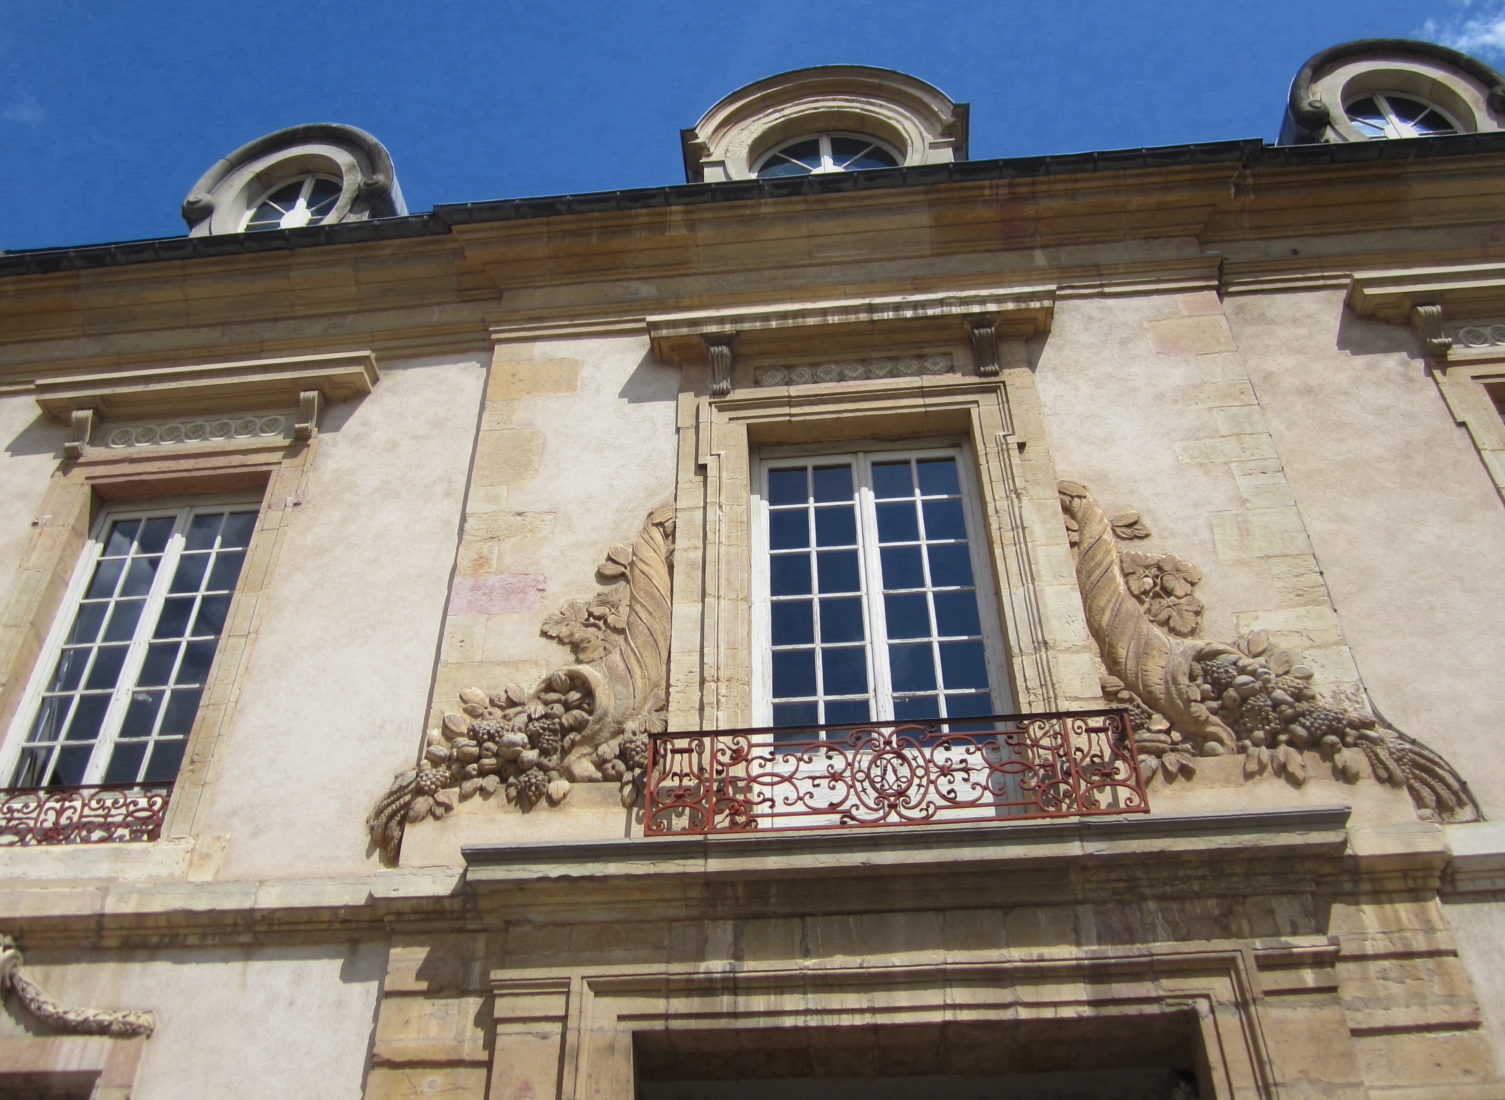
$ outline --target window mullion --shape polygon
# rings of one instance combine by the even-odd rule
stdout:
[[[883,585],[872,480],[870,455],[864,453],[855,456],[859,558],[864,589],[862,604],[868,640],[871,718],[875,721],[892,720],[894,714],[892,680],[887,658],[887,628],[883,605]]]

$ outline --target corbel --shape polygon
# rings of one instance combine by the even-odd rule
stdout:
[[[309,389],[299,391],[298,417],[294,427],[294,439],[305,442],[312,440],[317,432],[324,399],[321,390]]]
[[[1439,304],[1424,304],[1413,306],[1410,316],[1411,326],[1425,346],[1429,354],[1436,358],[1445,360],[1453,343],[1452,339],[1443,333],[1443,307]]]
[[[968,329],[977,375],[984,377],[997,376],[1000,372],[996,326],[990,317],[974,317],[968,319]]]
[[[732,387],[733,350],[737,334],[733,332],[704,334],[702,338],[706,347],[710,366],[709,394],[717,397],[730,395]]]
[[[69,434],[64,446],[64,452],[67,457],[75,460],[82,457],[91,440],[96,417],[96,410],[92,408],[78,408],[71,411],[69,423]]]

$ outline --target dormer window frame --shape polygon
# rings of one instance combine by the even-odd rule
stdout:
[[[904,155],[888,143],[869,134],[845,130],[823,130],[779,142],[753,160],[751,173],[758,178],[768,178],[768,168],[781,158],[787,164],[804,167],[807,171],[779,172],[778,175],[826,174],[883,167],[897,167],[904,163]],[[810,166],[800,159],[791,155],[789,151],[813,141],[818,145],[818,164]],[[879,166],[850,167],[853,161],[866,156],[875,149],[889,159],[891,163]],[[835,143],[842,140],[865,143],[865,148],[847,157],[836,152]]]

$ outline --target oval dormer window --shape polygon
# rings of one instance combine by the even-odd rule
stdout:
[[[334,209],[341,195],[342,187],[338,180],[322,176],[306,176],[278,185],[268,192],[252,207],[243,227],[245,231],[298,228],[318,224],[326,219]]]
[[[758,178],[767,178],[893,167],[899,165],[900,159],[888,146],[864,135],[843,133],[823,133],[800,138],[775,148],[761,159],[754,170]]]
[[[1387,92],[1376,92],[1355,99],[1345,104],[1345,112],[1357,130],[1367,138],[1380,139],[1441,136],[1461,133],[1461,128],[1438,107],[1417,97]]]

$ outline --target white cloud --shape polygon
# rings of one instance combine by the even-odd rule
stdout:
[[[40,124],[44,117],[44,110],[38,101],[28,93],[20,92],[0,113],[0,120],[16,122],[34,126]]]
[[[1453,6],[1471,10],[1468,15],[1461,13],[1440,19],[1428,19],[1416,33],[1418,37],[1441,43],[1469,54],[1483,56],[1505,57],[1505,0],[1491,0],[1475,8],[1471,0],[1454,0]]]

